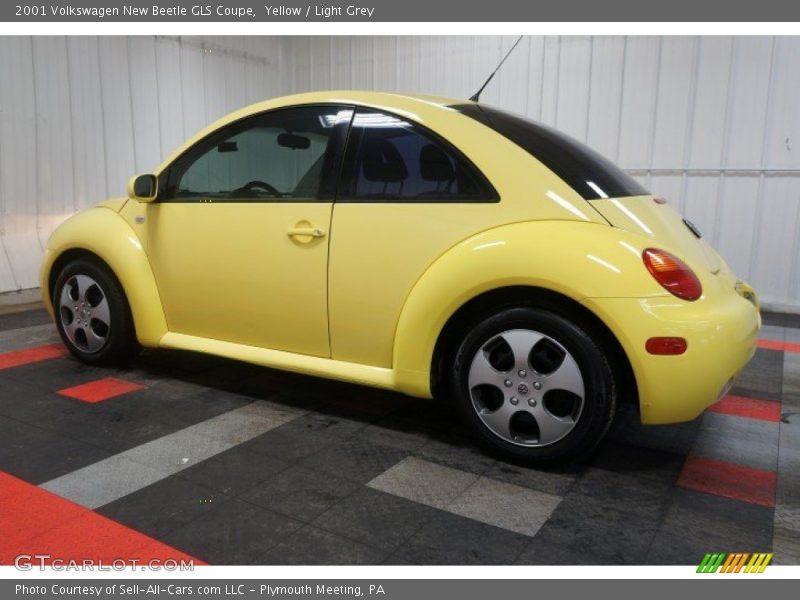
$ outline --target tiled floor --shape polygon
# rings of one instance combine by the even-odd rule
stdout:
[[[546,471],[522,468],[487,456],[471,441],[447,407],[386,392],[274,371],[216,358],[179,352],[147,352],[126,370],[87,367],[67,356],[42,311],[0,315],[0,563],[7,564],[17,553],[48,550],[57,557],[169,555],[222,564],[695,564],[709,551],[775,552],[774,563],[800,564],[800,317],[767,315],[758,353],[729,396],[692,423],[661,427],[642,427],[633,408],[623,408],[608,438],[589,462]]]

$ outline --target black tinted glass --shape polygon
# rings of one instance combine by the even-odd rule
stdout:
[[[388,202],[449,202],[493,201],[498,198],[492,187],[469,161],[442,140],[407,121],[393,115],[367,110],[358,110],[353,118],[345,166],[345,174],[339,201]]]
[[[554,129],[513,114],[485,105],[471,103],[451,107],[488,126],[525,150],[540,161],[562,179],[586,200],[646,195],[650,193],[634,179],[604,157],[576,140]]]

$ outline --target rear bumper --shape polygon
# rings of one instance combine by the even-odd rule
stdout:
[[[583,304],[605,322],[616,336],[629,358],[637,383],[642,423],[648,424],[665,424],[692,420],[724,394],[754,354],[761,322],[755,297],[748,301],[740,288],[738,294],[732,290],[704,297],[696,302],[685,302],[671,296],[641,299],[609,298],[584,300]],[[686,338],[688,344],[685,354],[675,356],[654,356],[645,351],[646,340],[655,336],[673,336]],[[745,285],[745,291],[752,294],[752,289]]]

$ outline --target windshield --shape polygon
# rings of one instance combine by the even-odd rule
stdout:
[[[449,107],[484,124],[522,148],[544,164],[586,200],[649,195],[648,191],[635,180],[603,156],[574,139],[556,130],[514,114],[484,104],[468,103]]]

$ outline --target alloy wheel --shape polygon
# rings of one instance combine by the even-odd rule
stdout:
[[[59,318],[64,331],[70,342],[79,350],[85,353],[92,354],[96,353],[103,349],[108,341],[111,328],[111,318],[109,305],[105,292],[94,279],[86,275],[78,274],[70,277],[64,284],[61,290],[59,300]]]
[[[528,447],[540,447],[554,444],[569,434],[577,424],[584,406],[585,394],[584,378],[572,354],[552,337],[534,330],[514,329],[493,336],[478,349],[471,363],[468,376],[469,392],[473,407],[481,421],[492,433],[512,444]]]

